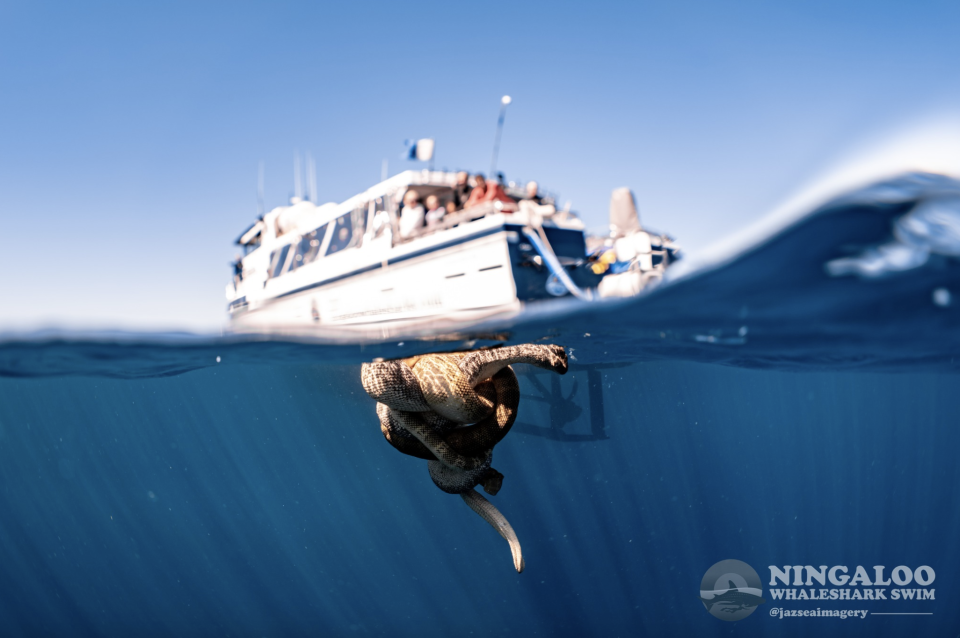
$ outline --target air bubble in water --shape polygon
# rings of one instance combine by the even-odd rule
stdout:
[[[952,300],[951,292],[945,288],[941,287],[933,290],[932,297],[934,304],[941,307],[946,307],[950,305]]]

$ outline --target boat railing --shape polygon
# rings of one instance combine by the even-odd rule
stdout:
[[[430,228],[424,227],[408,238],[398,240],[396,244],[405,243],[422,237],[453,228],[457,226],[475,221],[494,214],[505,212],[512,213],[519,210],[517,203],[496,201],[481,203],[466,209],[447,214],[436,224]],[[399,238],[399,233],[395,236]]]

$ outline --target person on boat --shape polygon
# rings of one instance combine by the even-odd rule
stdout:
[[[537,181],[531,181],[526,184],[525,188],[526,194],[522,201],[531,201],[538,205],[542,204],[542,197],[539,196],[539,187]]]
[[[238,254],[236,254],[232,263],[234,271],[234,281],[235,285],[240,283],[243,278],[243,270],[242,257]]]
[[[455,210],[461,210],[471,194],[472,188],[469,183],[469,174],[465,171],[459,171],[456,176],[456,183],[454,187],[454,197],[453,201],[455,206]]]
[[[426,203],[427,211],[425,216],[426,222],[426,226],[428,231],[436,229],[446,212],[445,208],[440,205],[439,198],[435,195],[430,194],[426,199]]]
[[[487,183],[482,173],[478,173],[475,177],[475,185],[463,207],[466,209],[481,203],[496,201],[511,203],[515,203],[514,200],[507,195],[502,187],[496,182]]]
[[[401,239],[408,239],[418,234],[424,224],[425,212],[423,207],[420,203],[419,193],[415,189],[410,189],[405,194],[403,198],[403,206],[400,217],[399,228]]]
[[[381,210],[376,212],[371,223],[371,237],[374,238],[380,237],[390,226],[390,220],[389,213],[385,210]]]

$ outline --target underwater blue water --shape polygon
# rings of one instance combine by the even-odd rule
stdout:
[[[0,343],[0,625],[3,635],[186,636],[386,635],[391,636],[702,636],[706,635],[951,636],[957,633],[960,518],[960,380],[957,375],[960,268],[949,237],[954,225],[956,182],[915,174],[835,201],[720,263],[680,274],[641,299],[595,307],[561,305],[470,334],[363,344],[181,335],[5,335]],[[523,546],[526,570],[515,574],[506,543],[459,500],[434,488],[423,461],[400,455],[382,439],[373,403],[360,386],[359,363],[377,357],[540,339],[572,349],[570,372],[562,378],[517,366],[523,396],[517,426],[495,450],[494,464],[507,478],[493,501],[511,522]],[[774,602],[769,594],[769,565],[820,565],[933,567],[934,601]],[[698,599],[701,578],[712,564],[732,557],[758,570],[767,600],[748,618],[731,624],[712,617]],[[932,613],[924,616],[869,616],[864,619],[770,617],[773,607]]]

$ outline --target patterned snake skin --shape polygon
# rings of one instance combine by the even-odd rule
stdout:
[[[378,402],[377,411],[383,433],[388,442],[404,454],[427,460],[430,477],[442,491],[461,495],[466,504],[491,525],[509,543],[517,572],[523,571],[524,563],[517,535],[504,516],[473,488],[479,485],[489,494],[495,495],[501,487],[503,475],[491,467],[493,447],[508,433],[516,418],[520,398],[519,385],[510,364],[527,363],[562,374],[567,371],[567,358],[562,346],[528,344],[473,352],[422,355],[408,359],[363,364],[360,377],[365,391]]]

